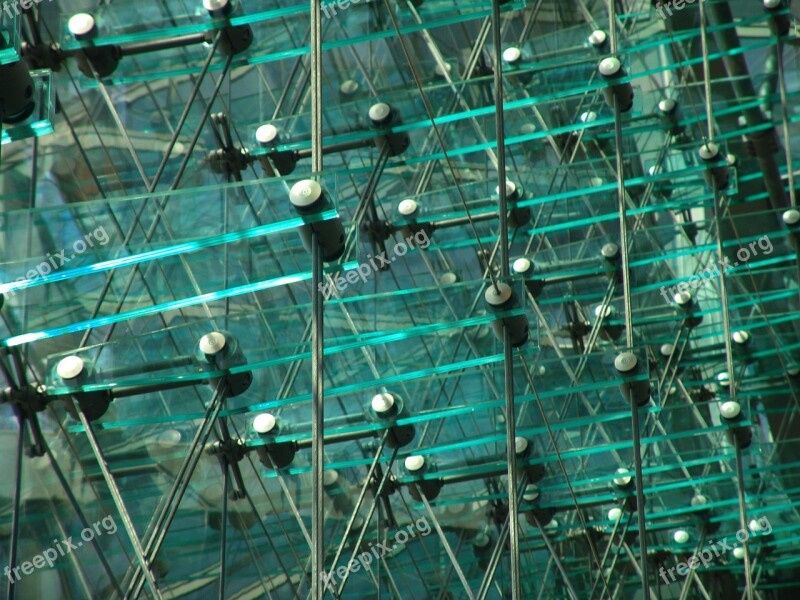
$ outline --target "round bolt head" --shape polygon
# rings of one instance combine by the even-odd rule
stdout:
[[[538,130],[535,124],[529,123],[524,123],[520,128],[520,133],[524,135],[529,135],[534,133]]]
[[[332,486],[338,481],[339,477],[339,473],[334,469],[329,470],[325,470],[323,473],[323,486]]]
[[[538,486],[531,484],[526,486],[523,497],[523,499],[528,502],[531,502],[539,498],[540,494],[540,490]]]
[[[690,537],[689,533],[684,530],[678,530],[673,533],[673,540],[678,544],[685,544],[689,541]]]
[[[615,358],[614,363],[616,370],[622,373],[626,373],[631,371],[637,367],[638,360],[634,354],[630,352],[622,352]]]
[[[743,547],[737,547],[733,549],[733,554],[736,559],[740,560],[744,559],[745,555],[745,551]]]
[[[613,481],[615,485],[622,486],[628,485],[632,481],[632,477],[631,473],[628,468],[620,467],[615,472],[616,477],[614,477]]]
[[[615,243],[607,243],[601,248],[601,252],[602,256],[608,259],[615,258],[619,254],[620,250],[619,246]]]
[[[628,485],[634,479],[630,471],[624,467],[621,467],[613,472],[617,476],[613,478],[616,485]]]
[[[77,377],[84,371],[84,362],[80,357],[72,355],[61,359],[58,364],[56,370],[58,376],[64,380],[69,380]]]
[[[226,346],[226,340],[224,335],[218,332],[212,332],[203,336],[199,342],[199,348],[202,353],[208,355],[213,355],[218,353]]]
[[[507,197],[510,197],[514,195],[517,189],[516,184],[510,180],[506,180],[505,191]],[[499,186],[495,186],[495,193],[499,195],[500,190]]]
[[[253,425],[253,430],[260,434],[266,434],[271,432],[276,427],[276,420],[275,416],[269,413],[261,413],[254,418]]]
[[[458,281],[458,277],[455,273],[451,272],[446,272],[439,277],[439,284],[443,286],[456,284]]]
[[[443,63],[441,64],[437,64],[434,69],[435,74],[440,77],[444,77],[449,74],[452,70],[452,66],[448,63]]]
[[[598,305],[594,311],[596,318],[601,319],[609,317],[614,313],[614,308],[610,305],[606,305],[605,307],[602,305]]]
[[[388,412],[395,404],[395,399],[390,393],[380,393],[373,396],[371,403],[372,408],[376,413],[381,414]]]
[[[622,69],[622,65],[619,59],[613,56],[603,59],[599,64],[599,70],[601,74],[606,77],[610,77],[615,75],[619,73]]]
[[[598,117],[597,113],[593,111],[586,111],[581,114],[579,118],[581,122],[585,124],[587,123],[591,123],[596,121]]]
[[[355,80],[350,79],[344,81],[340,86],[340,91],[343,95],[350,96],[356,93],[360,86]]]
[[[785,225],[790,226],[796,225],[800,220],[800,212],[796,209],[789,209],[783,213],[782,218]]]
[[[72,35],[78,37],[87,35],[94,30],[96,23],[95,18],[90,13],[77,13],[70,18],[67,25],[68,29]]]
[[[686,291],[681,291],[672,296],[675,303],[681,306],[685,306],[689,304],[692,300],[692,296],[690,292]]]
[[[206,10],[210,12],[213,12],[221,10],[228,6],[230,0],[203,0],[203,5]]]
[[[322,195],[322,188],[316,181],[308,179],[297,182],[290,190],[290,200],[293,206],[300,208],[306,208],[312,205],[319,200]]]
[[[179,444],[181,440],[181,435],[179,431],[174,429],[169,429],[162,432],[156,437],[156,444],[162,448],[172,448]]]
[[[533,266],[532,261],[526,258],[520,258],[515,260],[512,266],[513,271],[518,274],[524,274],[528,272]]]
[[[763,7],[769,10],[780,8],[782,3],[782,0],[763,0]]]
[[[623,513],[621,509],[616,507],[609,510],[607,515],[609,520],[616,522],[621,518]]]
[[[677,106],[676,101],[670,98],[666,98],[661,100],[658,104],[658,109],[662,112],[667,114],[672,112]]]
[[[729,384],[730,378],[728,372],[722,372],[717,374],[716,378],[718,386],[727,387]]]
[[[509,64],[514,64],[520,61],[522,57],[522,53],[520,49],[512,46],[504,50],[502,56],[504,61]]]
[[[702,145],[698,151],[699,156],[704,160],[709,161],[716,159],[720,153],[719,146],[712,142]]]
[[[492,306],[500,306],[509,300],[512,295],[512,290],[510,286],[500,281],[497,285],[497,289],[492,285],[488,286],[485,293],[485,299],[488,304]]]
[[[256,138],[259,144],[265,145],[273,143],[277,140],[278,134],[278,128],[271,124],[264,124],[259,127],[256,132]]]
[[[750,336],[748,332],[743,330],[733,332],[732,337],[733,341],[738,344],[743,345],[747,344],[750,340]]]
[[[741,414],[741,407],[739,403],[735,401],[730,400],[723,403],[720,407],[720,413],[724,418],[729,419],[734,419]]]
[[[608,36],[606,32],[602,30],[594,30],[590,35],[588,39],[591,45],[598,47],[603,45],[607,40]]]
[[[484,532],[479,532],[476,536],[473,541],[473,545],[480,548],[484,548],[488,546],[491,542],[491,538]]]
[[[414,472],[421,470],[425,464],[425,458],[420,455],[412,455],[407,457],[404,462],[404,465],[407,471]]]
[[[709,499],[705,496],[701,494],[696,494],[691,500],[691,506],[694,507],[704,506],[709,503]]]
[[[667,357],[671,356],[675,349],[674,345],[669,343],[661,344],[659,351],[662,356]]]
[[[400,202],[398,206],[398,211],[401,215],[406,217],[410,216],[416,212],[418,208],[418,204],[415,200],[411,199],[405,199]]]
[[[519,455],[523,453],[528,449],[529,445],[529,441],[524,437],[515,437],[515,454]]]
[[[381,123],[389,117],[391,113],[391,108],[388,104],[380,102],[382,103],[377,103],[371,106],[369,110],[369,117],[373,122],[377,123]]]

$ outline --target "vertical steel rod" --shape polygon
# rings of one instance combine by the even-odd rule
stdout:
[[[19,522],[20,514],[22,474],[22,462],[25,420],[23,419],[16,408],[17,418],[19,427],[17,445],[17,453],[15,467],[15,483],[13,503],[12,524],[9,554],[9,569],[13,570],[16,565],[17,550],[19,533]],[[15,586],[11,576],[8,576],[7,595],[8,600],[14,600]]]
[[[520,583],[519,522],[517,495],[517,476],[515,442],[516,436],[516,420],[513,371],[513,351],[511,343],[511,334],[506,326],[503,337],[506,428],[506,454],[508,469],[508,494],[511,590],[513,600],[520,600],[522,596]],[[494,89],[497,157],[499,228],[500,271],[503,278],[507,278],[510,272],[508,242],[508,209],[506,185],[504,102],[502,66],[501,15],[500,0],[492,0],[492,25],[494,60]]]
[[[323,360],[323,333],[324,297],[319,290],[323,280],[323,266],[322,251],[317,234],[312,233],[312,352],[312,524],[312,600],[321,600],[325,594],[322,576],[325,570],[324,557],[324,517],[323,484],[324,451]]]
[[[221,540],[219,557],[220,571],[218,594],[218,600],[225,600],[225,583],[226,579],[225,575],[226,559],[227,533],[228,507],[228,494],[230,482],[230,468],[227,462],[227,459],[223,459],[224,466],[223,473],[223,492],[222,499],[223,503],[221,516],[220,533]]]

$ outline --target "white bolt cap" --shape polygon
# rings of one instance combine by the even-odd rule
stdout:
[[[692,295],[687,291],[680,291],[674,295],[673,299],[675,303],[681,306],[684,306],[690,303],[692,299]]]
[[[591,123],[597,120],[598,116],[596,112],[592,111],[586,111],[581,114],[579,118],[582,123]]]
[[[523,499],[528,502],[536,500],[540,495],[540,491],[538,486],[531,484],[532,485],[527,485],[524,492]]]
[[[601,252],[602,256],[608,259],[616,257],[619,253],[620,249],[618,245],[614,243],[607,243],[601,248]]]
[[[754,519],[752,519],[749,523],[748,525],[750,530],[757,533],[765,530],[765,528],[758,520]]]
[[[181,436],[180,432],[174,429],[169,429],[162,432],[156,437],[156,444],[163,449],[164,448],[172,448],[179,444],[181,440]]]
[[[702,145],[698,151],[699,156],[704,160],[708,161],[713,160],[717,158],[719,154],[719,146],[713,142],[709,142],[709,143]]]
[[[389,411],[394,406],[395,402],[394,397],[388,393],[380,393],[373,396],[371,403],[372,408],[376,413],[381,414]]]
[[[68,29],[73,36],[83,36],[89,34],[94,29],[96,22],[93,16],[88,13],[77,13],[70,18],[67,25]]]
[[[606,305],[605,307],[602,305],[598,305],[594,311],[596,317],[600,319],[608,317],[612,315],[614,311],[612,305]]]
[[[748,332],[743,330],[733,332],[732,337],[733,341],[738,344],[743,345],[749,342],[750,336]]]
[[[451,272],[446,272],[439,277],[439,285],[455,285],[458,281],[458,277],[455,273]]]
[[[405,458],[404,464],[405,468],[409,471],[413,472],[421,470],[425,464],[425,458],[420,455],[412,455]]]
[[[509,47],[503,51],[502,55],[503,59],[506,63],[513,64],[519,61],[522,57],[522,53],[520,49],[516,47]]]
[[[355,94],[358,90],[360,86],[355,80],[350,79],[344,81],[340,86],[340,92],[345,95],[351,95]]]
[[[333,469],[329,470],[325,470],[323,473],[323,486],[331,486],[335,484],[339,479],[339,475],[338,471]]]
[[[723,403],[720,407],[720,413],[724,418],[729,419],[733,419],[739,416],[741,412],[741,407],[738,402],[729,400]]]
[[[253,430],[260,434],[266,434],[271,432],[274,428],[276,424],[276,420],[275,416],[269,413],[261,413],[254,418],[253,425]]]
[[[599,62],[599,70],[602,75],[608,77],[616,75],[622,69],[622,65],[619,59],[615,57],[608,57]]]
[[[218,11],[223,9],[229,4],[229,0],[203,0],[203,6],[207,11],[212,12]]]
[[[512,295],[512,290],[510,286],[500,281],[497,285],[497,289],[492,285],[488,286],[485,293],[485,301],[492,306],[499,306],[508,301]]]
[[[701,494],[696,494],[691,500],[691,506],[696,507],[700,506],[704,506],[710,502],[707,497]]]
[[[614,361],[614,365],[617,370],[618,371],[623,373],[632,371],[638,365],[638,360],[634,354],[629,352],[623,352],[616,357]]]
[[[623,486],[628,484],[632,481],[632,477],[630,472],[628,468],[620,467],[615,472],[616,477],[613,480],[614,483],[619,486]]]
[[[278,128],[271,124],[264,124],[259,127],[256,132],[256,137],[257,141],[261,144],[268,144],[272,143],[277,139],[278,135]]]
[[[224,335],[218,332],[211,332],[202,337],[199,342],[199,349],[203,354],[212,355],[216,354],[224,348],[226,344],[226,340]]]
[[[745,551],[743,547],[737,547],[733,549],[733,554],[735,558],[740,560],[744,559],[745,555]]]
[[[491,538],[484,532],[480,532],[473,540],[473,545],[477,547],[484,548],[488,546],[491,542]]]
[[[62,379],[67,380],[76,378],[83,372],[84,366],[84,362],[80,357],[72,355],[64,358],[59,361],[56,370],[58,376]]]
[[[524,437],[515,437],[515,454],[519,455],[523,453],[528,449],[529,445],[529,441]]]
[[[403,216],[410,216],[416,212],[418,208],[418,204],[415,200],[411,199],[406,199],[399,202],[398,209],[399,213]]]
[[[675,109],[677,104],[675,100],[668,98],[666,98],[661,100],[658,104],[658,109],[664,113],[668,113]]]
[[[448,74],[452,71],[452,66],[448,63],[443,63],[444,69],[441,63],[436,65],[434,71],[437,76],[443,77]]]
[[[372,121],[377,122],[382,122],[389,116],[391,112],[391,108],[388,104],[380,102],[375,104],[370,107],[369,112],[369,117]]]
[[[674,345],[669,343],[665,343],[660,346],[660,354],[665,357],[668,357],[672,355],[675,349]]]
[[[513,271],[518,274],[523,274],[533,267],[532,261],[526,258],[520,258],[515,260],[512,266]]]
[[[782,0],[763,0],[763,6],[767,9],[775,9],[779,7],[780,7]]]
[[[590,35],[588,39],[590,43],[594,46],[599,46],[603,45],[606,41],[608,36],[606,32],[602,30],[594,30]]]
[[[795,225],[800,221],[800,212],[796,209],[791,209],[783,212],[782,219],[785,224],[790,226]]]
[[[621,509],[620,509],[616,507],[609,510],[607,515],[609,520],[614,521],[618,521],[621,517],[623,513]]]
[[[673,537],[674,541],[678,544],[684,544],[688,542],[690,538],[690,536],[688,532],[684,530],[678,530],[673,533]]]
[[[506,180],[505,190],[506,196],[512,196],[516,191],[517,187],[514,182],[510,180]],[[499,195],[499,186],[495,186],[495,193]]]

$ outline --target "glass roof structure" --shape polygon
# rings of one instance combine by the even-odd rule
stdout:
[[[762,599],[795,599],[800,589],[800,209],[797,204],[800,145],[797,8],[788,1],[502,0],[165,0],[151,1],[20,0],[3,4],[0,14],[0,404],[0,549],[2,598],[459,599]]]

